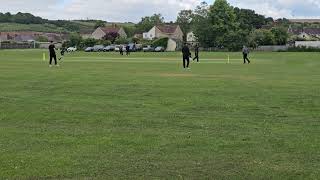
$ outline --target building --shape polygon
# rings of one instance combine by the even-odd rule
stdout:
[[[126,38],[127,38],[127,34],[126,33],[122,27],[111,26],[109,27],[98,27],[92,34],[92,38],[96,39],[100,40],[98,39],[103,39],[107,34],[112,33],[118,33],[119,35],[119,37]]]
[[[193,32],[189,32],[188,34],[187,32],[187,43],[193,46],[196,46],[194,45],[198,44],[197,38],[196,37],[194,33]]]
[[[158,38],[162,38],[167,37],[171,39],[183,41],[183,33],[179,25],[169,24],[165,25],[157,25],[152,28],[152,29],[147,32],[143,33],[143,39],[152,40]]]
[[[25,42],[36,41],[40,36],[45,37],[49,40],[48,41],[62,42],[63,40],[68,38],[66,34],[50,33],[39,32],[27,31],[22,31],[20,32],[0,32],[0,40],[3,41],[10,41],[21,42]]]
[[[320,19],[290,19],[288,20],[292,23],[320,23]]]
[[[315,39],[320,39],[320,28],[289,28],[288,32],[291,34],[298,36],[300,39],[304,39],[308,40]]]

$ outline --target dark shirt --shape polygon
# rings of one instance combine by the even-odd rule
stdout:
[[[55,49],[55,45],[53,44],[52,43],[49,47],[49,51],[51,56],[55,56],[56,54]]]
[[[130,46],[126,46],[126,51],[130,51]]]
[[[188,46],[184,46],[182,49],[182,53],[184,58],[189,58],[191,54],[190,52],[190,48],[189,50]]]
[[[65,53],[65,49],[61,49],[61,52],[60,52],[63,57]]]
[[[198,55],[199,53],[199,47],[196,46],[195,49],[195,54]]]

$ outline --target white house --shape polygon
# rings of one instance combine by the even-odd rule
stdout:
[[[179,25],[169,24],[165,25],[157,25],[152,28],[152,29],[147,32],[143,33],[143,39],[152,40],[156,38],[162,38],[167,37],[176,40],[183,40],[183,33]]]
[[[193,32],[189,32],[188,34],[187,32],[187,43],[193,45],[197,44],[197,42],[198,44],[197,39],[194,33]]]

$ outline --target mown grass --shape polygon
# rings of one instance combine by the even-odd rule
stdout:
[[[67,54],[59,68],[49,68],[47,62],[42,61],[42,51],[27,51],[11,50],[0,52],[0,179],[195,179],[315,179],[319,178],[320,160],[320,121],[320,96],[319,53],[252,53],[252,65],[242,65],[240,53],[230,53],[231,64],[227,64],[227,53],[201,53],[202,63],[192,63],[190,71],[182,70],[180,53],[136,53],[128,57],[112,53],[81,53]]]

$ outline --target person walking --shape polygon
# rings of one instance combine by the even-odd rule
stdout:
[[[183,65],[184,69],[191,69],[189,68],[190,60],[191,59],[189,59],[191,55],[190,50],[187,44],[188,43],[185,43],[182,49],[183,61]]]
[[[52,61],[54,60],[55,61],[55,65],[58,66],[59,66],[57,62],[57,59],[55,50],[55,46],[53,42],[54,41],[49,42],[51,43],[49,46],[49,54],[50,56],[49,67],[52,67]]]
[[[198,63],[199,61],[199,48],[198,44],[196,44],[195,49],[195,58],[194,56],[193,61],[197,60]]]
[[[249,65],[251,62],[248,57],[249,53],[250,53],[248,48],[245,46],[244,45],[242,50],[244,63],[245,64],[248,62]]]

